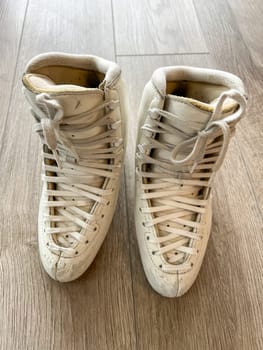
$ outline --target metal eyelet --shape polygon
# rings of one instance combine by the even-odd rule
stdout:
[[[157,120],[159,117],[159,115],[157,111],[153,108],[148,110],[148,115],[149,115],[151,119]]]

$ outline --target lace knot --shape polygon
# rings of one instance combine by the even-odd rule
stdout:
[[[55,131],[58,126],[58,122],[50,119],[48,118],[45,118],[41,119],[41,124],[43,132],[44,138],[48,146],[51,150],[55,150],[57,145],[56,134],[56,132]]]
[[[235,123],[240,119],[245,109],[246,102],[243,96],[239,92],[231,90],[222,94],[209,121],[206,125],[204,129],[199,131],[197,135],[187,140],[180,143],[176,146],[172,152],[171,157],[171,161],[176,165],[187,165],[191,162],[193,162],[193,165],[190,171],[192,173],[200,161],[204,158],[207,144],[208,140],[216,136],[216,132],[219,128],[222,131],[223,143],[214,166],[213,171],[215,171],[220,167],[222,163],[227,150],[228,145],[230,140],[231,132],[230,124]],[[228,117],[222,118],[223,108],[224,101],[229,97],[237,101],[239,105],[239,107],[235,113]],[[184,158],[185,159],[178,160],[177,157],[180,151],[193,143],[193,148],[189,155]]]
[[[39,106],[39,114],[40,123],[36,127],[36,131],[41,131],[43,134],[44,141],[53,153],[55,157],[57,163],[59,167],[61,167],[61,163],[59,159],[59,155],[57,150],[57,146],[58,142],[62,145],[79,161],[79,157],[72,142],[65,136],[63,132],[60,128],[60,125],[63,119],[63,109],[57,100],[51,98],[51,96],[46,93],[40,93],[36,98],[37,105]]]

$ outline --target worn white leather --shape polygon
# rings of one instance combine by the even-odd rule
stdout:
[[[221,71],[188,67],[164,67],[154,72],[151,81],[145,86],[139,111],[139,124],[136,154],[136,200],[135,217],[137,238],[144,270],[151,285],[161,295],[169,297],[181,296],[191,287],[199,272],[205,253],[211,229],[212,207],[211,209],[212,196],[211,192],[214,176],[224,159],[230,139],[237,123],[244,114],[246,102],[243,84],[237,76]],[[180,89],[185,91],[185,95],[180,95]]]
[[[124,149],[125,121],[128,115],[128,100],[125,86],[118,65],[95,56],[74,55],[59,53],[46,53],[33,58],[28,64],[23,77],[24,91],[36,121],[35,129],[40,136],[43,146],[43,187],[39,210],[38,226],[39,248],[41,260],[46,271],[53,278],[61,282],[74,280],[84,273],[95,257],[107,233],[115,210],[118,194]],[[96,86],[88,86],[88,80],[92,80]]]

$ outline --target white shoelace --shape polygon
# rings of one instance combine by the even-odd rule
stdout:
[[[48,200],[44,203],[49,209],[49,214],[43,219],[50,224],[46,230],[46,234],[56,236],[56,244],[49,244],[49,249],[55,251],[74,252],[74,248],[69,245],[79,242],[87,242],[84,233],[88,231],[95,232],[98,227],[93,221],[92,209],[89,213],[84,208],[92,202],[94,208],[96,204],[108,206],[111,202],[106,198],[112,194],[113,189],[105,188],[106,181],[119,175],[121,167],[121,160],[123,148],[123,140],[118,137],[116,131],[121,125],[121,121],[115,121],[110,115],[119,104],[119,100],[105,102],[90,110],[80,114],[63,118],[63,109],[59,102],[46,93],[42,93],[36,96],[36,105],[29,101],[33,107],[31,111],[37,122],[34,129],[39,134],[44,145],[43,155],[44,159],[43,165],[44,171],[43,178],[47,191]],[[102,131],[94,136],[89,132],[98,127],[102,127]],[[94,121],[93,114],[104,111],[103,116]],[[96,186],[96,178],[104,179],[102,186]],[[93,148],[99,144],[101,148]],[[59,190],[55,187],[59,185]]]
[[[199,253],[192,245],[193,241],[203,239],[196,231],[201,227],[200,219],[202,214],[206,212],[206,208],[210,191],[211,181],[222,163],[226,153],[232,132],[237,122],[243,114],[246,104],[246,99],[237,91],[231,90],[221,95],[213,113],[205,128],[193,136],[193,122],[186,121],[169,112],[155,108],[150,110],[151,125],[145,124],[142,129],[149,142],[145,144],[138,145],[138,151],[136,155],[140,165],[137,171],[143,180],[142,187],[143,192],[142,199],[146,199],[149,203],[148,207],[139,209],[144,213],[151,214],[153,219],[144,223],[145,228],[155,226],[159,234],[157,238],[146,237],[150,242],[158,244],[159,249],[151,254],[165,255],[168,263],[161,267],[165,271],[180,271],[189,269],[192,265],[185,262],[187,256]],[[237,102],[239,107],[234,113],[226,117],[222,118],[224,100],[231,98]],[[179,134],[183,140],[177,146],[159,141],[156,136],[163,134]],[[171,153],[170,162],[151,157],[151,152],[156,149],[165,150]],[[177,156],[190,149],[190,153],[184,158],[179,160]],[[173,120],[173,126],[162,121],[161,118]],[[155,171],[147,170],[155,164]],[[187,129],[189,134],[182,132]],[[155,205],[151,205],[154,199]]]

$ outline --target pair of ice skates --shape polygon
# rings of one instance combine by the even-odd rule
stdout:
[[[152,287],[160,294],[170,297],[180,296],[190,288],[196,278],[202,263],[211,229],[211,190],[214,176],[224,159],[231,136],[246,107],[246,101],[243,83],[238,77],[222,71],[181,66],[158,68],[145,87],[142,97],[138,117],[139,121],[135,168],[136,176],[135,220],[138,244],[145,273]],[[51,277],[62,282],[72,281],[84,273],[95,257],[108,231],[115,209],[120,183],[120,177],[126,140],[129,139],[129,131],[125,131],[126,118],[136,118],[134,111],[130,111],[127,92],[121,76],[121,70],[117,64],[94,56],[47,53],[33,58],[27,66],[23,77],[24,91],[36,121],[35,130],[39,135],[43,145],[43,188],[39,212],[39,251],[44,268]]]

